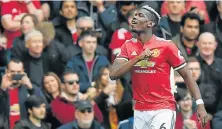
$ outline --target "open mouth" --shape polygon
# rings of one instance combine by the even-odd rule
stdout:
[[[133,19],[132,24],[136,24],[138,23],[134,20]]]

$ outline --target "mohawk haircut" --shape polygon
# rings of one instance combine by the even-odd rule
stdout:
[[[160,21],[161,17],[160,16],[154,9],[147,5],[143,6],[142,5],[142,9],[146,10],[147,13],[145,14],[149,20],[153,21],[154,22],[154,26],[158,25]]]

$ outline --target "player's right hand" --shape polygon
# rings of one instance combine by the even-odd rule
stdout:
[[[150,49],[146,48],[138,57],[140,61],[141,60],[145,58],[150,58],[151,57],[153,53]]]

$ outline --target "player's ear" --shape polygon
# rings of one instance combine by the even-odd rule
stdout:
[[[147,24],[148,29],[149,28],[154,26],[156,24],[152,21],[148,21]]]

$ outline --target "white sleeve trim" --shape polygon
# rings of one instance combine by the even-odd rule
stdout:
[[[122,59],[128,61],[130,61],[128,59],[123,57],[118,57],[120,58],[117,58],[114,60],[118,59]]]
[[[185,63],[175,68],[174,69],[174,70],[178,70],[186,66],[187,63],[185,61]]]

